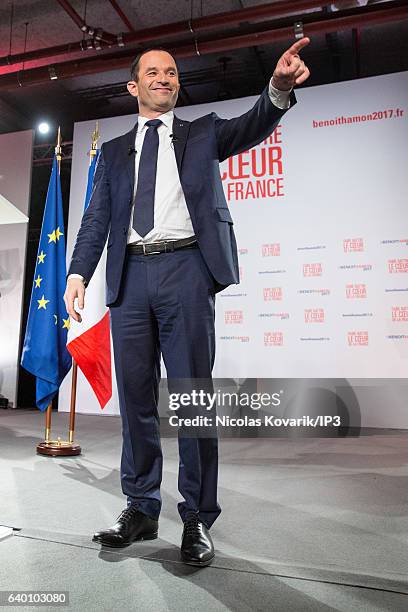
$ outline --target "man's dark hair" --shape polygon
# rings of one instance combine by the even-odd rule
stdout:
[[[152,47],[144,50],[139,53],[134,59],[131,65],[130,74],[131,80],[138,81],[138,77],[139,67],[140,61],[143,55],[151,51],[163,51],[168,53],[171,55],[168,50],[162,47]],[[178,73],[178,67],[176,61],[172,55],[175,62],[177,71]]]

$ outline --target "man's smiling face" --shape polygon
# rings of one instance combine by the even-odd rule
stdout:
[[[180,87],[177,68],[174,58],[167,51],[153,50],[144,54],[140,59],[136,79],[131,81],[127,85],[128,91],[134,96],[138,97],[139,109],[139,113],[143,115],[154,117],[173,109],[176,103]]]

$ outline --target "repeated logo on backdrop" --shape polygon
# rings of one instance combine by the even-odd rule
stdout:
[[[408,259],[404,258],[402,259],[392,259],[388,260],[388,269],[389,273],[393,274],[394,273],[398,274],[399,273],[408,273]]]
[[[362,283],[351,283],[346,285],[346,299],[358,299],[367,298],[367,288],[366,284]]]
[[[343,249],[345,253],[352,252],[360,252],[364,251],[364,243],[363,238],[347,238],[343,240]]]
[[[236,293],[240,308],[232,309],[229,301],[229,308],[224,311],[224,324],[231,328],[235,326],[245,326],[248,320],[248,333],[254,316],[264,321],[264,330],[255,337],[252,331],[245,336],[220,336],[220,339],[239,339],[246,342],[262,343],[264,347],[281,347],[285,345],[284,336],[293,337],[296,342],[313,341],[330,341],[335,338],[336,333],[342,335],[344,346],[351,349],[370,346],[370,337],[379,336],[374,328],[366,329],[350,325],[348,329],[338,325],[337,333],[335,321],[340,319],[351,320],[372,318],[377,321],[383,314],[354,308],[377,296],[379,292],[401,294],[401,303],[389,306],[388,321],[397,327],[408,323],[408,307],[407,298],[408,286],[394,287],[383,287],[374,280],[370,283],[360,281],[359,275],[368,271],[376,270],[378,266],[366,260],[362,263],[352,261],[353,254],[371,255],[364,237],[345,237],[338,246],[339,259],[334,269],[346,271],[348,277],[339,283],[335,273],[326,274],[324,262],[310,260],[308,252],[318,247],[297,247],[284,243],[284,251],[303,251],[304,261],[293,263],[293,267],[257,270],[259,275],[265,275],[286,272],[292,279],[285,284],[275,285],[267,284],[268,276],[264,280],[259,300],[251,293]],[[397,255],[390,257],[390,252],[383,255],[384,266],[387,276],[402,275],[408,272],[408,259]],[[295,332],[290,326],[283,329],[271,328],[270,321],[283,322],[289,319],[303,325],[305,329],[328,328],[326,334],[320,336],[299,335],[297,326]],[[260,267],[264,258],[281,258],[282,242],[259,244],[257,262]],[[378,244],[390,248],[400,248],[408,245],[408,240],[401,239],[381,240]],[[386,339],[396,341],[408,339],[408,325],[405,333],[385,334]],[[344,313],[339,307],[343,300],[354,309]],[[287,293],[299,295],[299,299],[295,302],[287,300]],[[307,282],[314,284],[323,280],[325,286],[307,288]],[[257,311],[261,303],[270,307],[270,311]],[[248,248],[242,247],[239,252],[240,256],[249,254]],[[318,303],[323,298],[327,301],[324,307]],[[242,297],[251,297],[243,304]],[[232,297],[232,293],[226,293],[225,297]],[[296,267],[301,273],[296,275]],[[330,312],[330,324],[327,318]],[[288,309],[287,302],[292,306]]]
[[[265,331],[264,334],[264,346],[283,346],[284,342],[284,339],[283,332],[277,331],[272,332],[270,331]]]
[[[325,319],[325,315],[324,310],[323,308],[308,308],[304,310],[304,319],[305,323],[324,323]]]
[[[243,310],[226,310],[224,314],[224,320],[225,324],[243,324]]]
[[[399,322],[408,322],[408,306],[396,306],[392,307],[392,321]]]
[[[263,289],[263,297],[264,301],[281,301],[283,296],[282,287],[267,287]]]
[[[347,335],[348,345],[351,346],[368,346],[369,342],[369,336],[368,331],[349,331]]]
[[[273,257],[280,256],[281,252],[280,247],[280,243],[272,243],[270,244],[263,244],[262,247],[262,257]]]
[[[303,266],[303,276],[306,277],[313,277],[322,276],[323,272],[323,270],[322,263],[318,262],[320,263],[304,263]]]

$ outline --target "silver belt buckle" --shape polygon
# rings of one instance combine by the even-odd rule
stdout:
[[[143,254],[145,255],[160,254],[160,251],[153,251],[149,252],[146,250],[146,246],[148,246],[144,243],[142,244],[143,248]]]

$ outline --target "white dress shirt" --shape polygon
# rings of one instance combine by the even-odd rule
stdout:
[[[173,144],[171,139],[174,114],[172,110],[157,117],[163,122],[158,127],[159,143],[154,204],[154,228],[143,238],[132,228],[134,207],[132,207],[127,239],[128,244],[144,244],[165,240],[177,240],[193,236],[194,232],[180,181]],[[147,129],[145,125],[149,119],[139,114],[137,131],[135,141],[135,171],[134,196],[136,193],[139,161],[144,139]],[[269,83],[269,96],[272,103],[280,109],[288,109],[290,105],[290,91],[281,91],[272,86],[272,78]],[[84,278],[80,275],[72,274],[67,278]]]
[[[174,112],[171,110],[157,117],[162,123],[157,129],[159,140],[156,180],[154,202],[154,227],[142,238],[132,226],[135,207],[137,215],[137,202],[132,208],[127,240],[128,243],[137,244],[146,244],[166,240],[177,240],[193,236],[194,232],[180,181],[172,139],[172,131]],[[138,171],[144,138],[147,131],[146,123],[149,119],[139,114],[135,143],[135,175],[134,196],[136,195]]]

